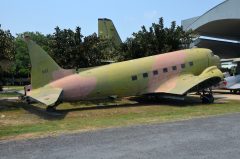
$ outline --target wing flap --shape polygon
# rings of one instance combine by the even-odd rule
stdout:
[[[181,74],[183,75],[173,77],[167,80],[162,84],[161,84],[159,88],[156,89],[154,93],[166,93],[170,94],[183,95],[193,88],[200,84],[204,82],[209,82],[209,86],[210,85],[212,86],[213,84],[211,80],[211,79],[215,78],[219,79],[219,80],[223,78],[223,74],[222,73],[216,66],[212,66],[203,71],[199,76],[195,76],[191,74]],[[166,85],[172,86],[170,87],[166,87]],[[217,84],[216,82],[215,84]]]
[[[47,87],[44,87],[36,89],[30,91],[27,95],[28,96],[48,106],[51,105],[53,105],[59,98],[62,92],[62,89],[58,88],[51,88]]]

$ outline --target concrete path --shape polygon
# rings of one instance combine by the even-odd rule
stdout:
[[[127,158],[140,159],[144,158],[149,159],[153,158],[157,159],[161,158],[166,159],[192,159],[208,159],[206,158],[217,159],[238,159],[240,155],[240,114],[234,114],[230,115],[215,117],[170,123],[138,126],[101,130],[99,131],[68,135],[64,135],[56,137],[51,137],[39,139],[5,142],[0,142],[0,158],[3,159],[51,159],[101,159],[108,159],[113,158],[122,159]]]

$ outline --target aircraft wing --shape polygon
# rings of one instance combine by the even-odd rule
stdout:
[[[156,89],[154,93],[165,93],[179,95],[183,95],[192,90],[196,91],[197,89],[197,87],[201,89],[204,89],[213,86],[213,85],[218,83],[223,78],[223,74],[222,73],[216,66],[212,66],[203,71],[199,76],[195,76],[191,74],[183,74],[179,76],[176,76],[167,80],[162,84],[161,84],[159,88]]]
[[[236,89],[240,89],[240,83],[237,83],[233,85],[228,88],[229,89],[234,89],[232,90]]]
[[[58,88],[43,87],[41,88],[35,89],[30,91],[27,95],[28,96],[48,106],[51,105],[53,105],[59,98],[62,92],[62,89]]]

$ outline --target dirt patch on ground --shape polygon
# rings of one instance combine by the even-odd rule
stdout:
[[[224,101],[229,100],[239,100],[240,102],[240,94],[233,94],[229,92],[231,91],[227,90],[214,90],[214,97],[221,100],[226,100]]]

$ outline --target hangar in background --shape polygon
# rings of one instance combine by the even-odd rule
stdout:
[[[200,37],[194,41],[193,46],[208,48],[214,51],[214,53],[218,55],[222,58],[235,58],[240,57],[240,8],[239,10],[240,4],[240,0],[227,0],[214,7],[202,15],[201,16],[188,19],[182,21],[182,25],[184,30],[188,30],[193,29]]]

